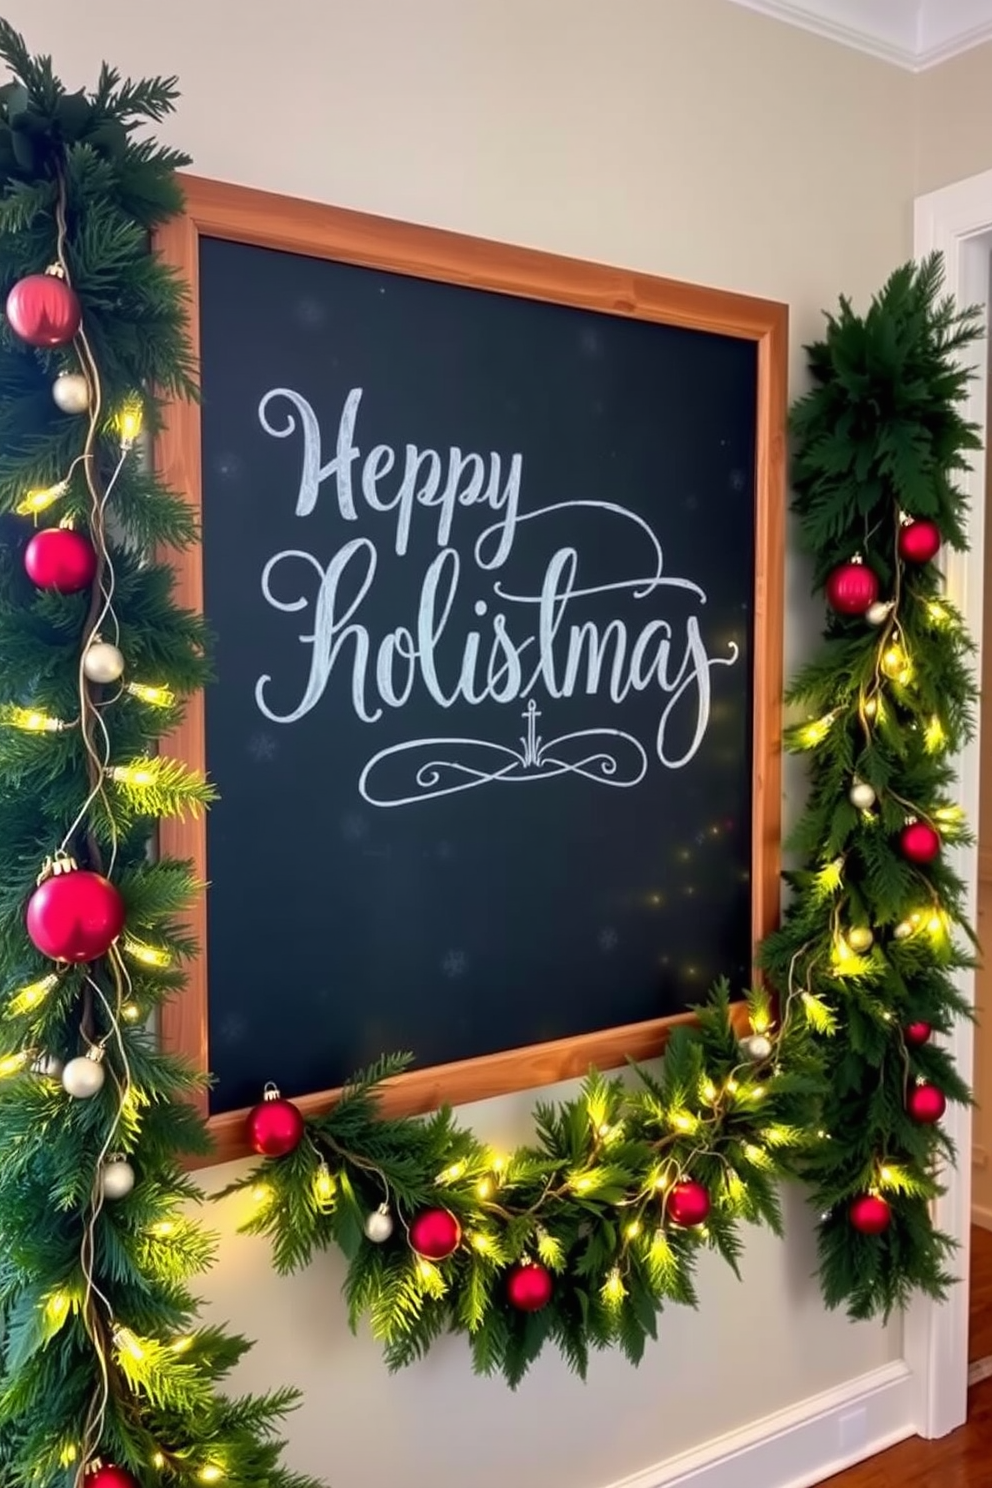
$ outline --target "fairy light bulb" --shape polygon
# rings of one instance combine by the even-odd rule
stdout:
[[[153,685],[136,682],[129,682],[125,689],[127,693],[143,703],[153,707],[169,707],[174,703],[175,697],[172,691],[164,685]]]
[[[118,417],[118,426],[120,437],[120,447],[122,452],[127,452],[131,450],[142,432],[143,418],[142,406],[138,399],[132,398],[126,402]]]
[[[29,490],[16,508],[18,514],[28,516],[38,515],[47,510],[62,498],[69,489],[69,480],[63,480],[45,488],[37,488]]]
[[[69,726],[62,720],[52,717],[37,709],[13,707],[3,711],[0,721],[27,732],[37,733],[62,731]]]

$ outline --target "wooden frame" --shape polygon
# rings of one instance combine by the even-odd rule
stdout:
[[[186,176],[187,211],[159,231],[156,249],[190,283],[193,350],[199,354],[199,238],[209,236],[409,275],[752,340],[758,348],[753,694],[752,931],[755,945],[775,923],[779,906],[780,797],[780,717],[782,682],[787,308],[779,304]],[[681,1015],[411,1072],[391,1083],[384,1093],[383,1109],[391,1114],[413,1114],[547,1084],[584,1074],[592,1063],[604,1068],[659,1055],[672,1025],[692,1019]],[[192,910],[191,926],[202,948],[185,993],[164,1010],[161,1033],[166,1048],[183,1053],[201,1070],[209,1068],[205,890]],[[158,471],[199,510],[202,502],[200,411],[191,404],[173,404],[154,453]],[[162,852],[193,861],[200,881],[206,882],[206,824],[202,821],[163,824]],[[183,725],[163,748],[200,769],[205,761],[205,711],[202,693],[193,699]],[[218,1162],[245,1155],[245,1111],[210,1118]],[[179,602],[191,608],[202,609],[203,579],[200,555],[196,549],[176,557]],[[297,1103],[307,1115],[328,1109],[338,1092],[329,1091],[301,1098]],[[209,1109],[205,1093],[200,1099],[204,1117]],[[743,1003],[734,1015],[747,1021]]]

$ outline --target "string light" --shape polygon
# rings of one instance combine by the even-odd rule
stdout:
[[[200,1471],[198,1475],[200,1481],[206,1484],[213,1484],[219,1482],[224,1476],[223,1470],[215,1464],[207,1464]]]
[[[837,709],[820,718],[810,722],[801,728],[798,736],[800,744],[806,748],[813,748],[820,744],[826,738],[838,715]]]
[[[153,1456],[151,1460],[151,1464],[154,1468],[159,1469],[164,1468],[166,1460],[163,1453],[158,1450]]]
[[[701,1082],[700,1089],[700,1095],[702,1100],[709,1104],[713,1104],[718,1098],[719,1093],[716,1086],[712,1080],[708,1078],[704,1078]]]
[[[131,1330],[123,1326],[115,1329],[113,1333],[113,1342],[119,1353],[127,1353],[134,1362],[141,1362],[145,1357],[145,1349]]]
[[[129,452],[142,432],[143,420],[143,410],[140,400],[135,397],[127,400],[118,416],[117,423],[120,439],[120,448],[123,453]]]
[[[6,724],[27,732],[58,732],[71,727],[68,723],[46,714],[42,710],[17,707],[4,708],[0,714],[0,721]]]
[[[152,946],[137,940],[129,936],[125,936],[123,943],[123,949],[128,956],[146,966],[156,968],[166,968],[171,964],[172,956],[168,950],[162,947]]]
[[[132,787],[146,787],[152,785],[156,782],[155,770],[146,764],[133,764],[112,766],[107,772],[110,778],[117,783]]]
[[[632,1239],[636,1238],[640,1235],[642,1228],[640,1221],[634,1220],[627,1225],[626,1230],[626,1234],[627,1238]]]
[[[121,1009],[121,1015],[126,1021],[135,1023],[141,1020],[141,1010],[137,1003],[129,1002],[123,1005]]]
[[[463,1161],[457,1161],[437,1175],[437,1182],[443,1184],[451,1184],[459,1181],[464,1175],[467,1167]]]
[[[491,1254],[494,1248],[492,1238],[487,1234],[480,1232],[474,1232],[469,1237],[470,1243],[475,1250],[480,1254],[484,1255]]]
[[[125,688],[126,692],[140,701],[154,707],[170,707],[175,701],[175,695],[169,688],[163,685],[153,685],[136,682],[129,682]]]
[[[155,1223],[151,1228],[151,1233],[158,1238],[167,1238],[174,1234],[177,1226],[175,1220],[165,1220]]]
[[[943,626],[949,624],[951,618],[947,609],[938,601],[930,600],[926,606],[926,613],[934,625],[939,626]]]
[[[684,1133],[691,1133],[697,1130],[699,1124],[698,1119],[689,1112],[680,1110],[672,1114],[671,1119],[671,1124],[678,1130]]]
[[[8,1078],[21,1072],[31,1057],[30,1051],[21,1050],[0,1058],[0,1079]]]
[[[58,985],[59,977],[53,973],[22,988],[13,998],[7,1010],[7,1017],[17,1017],[34,1010],[42,1003],[54,987]]]
[[[29,490],[25,496],[16,508],[18,514],[26,516],[38,515],[48,509],[62,498],[69,489],[69,480],[63,480],[49,487]]]
[[[946,743],[946,734],[940,719],[937,715],[933,715],[927,722],[924,738],[925,748],[928,753],[933,754],[940,752]]]
[[[45,1317],[50,1327],[56,1330],[60,1329],[67,1317],[71,1303],[69,1295],[63,1291],[59,1291],[50,1295],[46,1300],[44,1307]]]
[[[333,1201],[336,1190],[336,1184],[333,1176],[325,1161],[320,1163],[314,1179],[314,1194],[319,1206],[327,1206]]]
[[[612,1307],[619,1306],[626,1294],[626,1288],[618,1268],[614,1267],[610,1270],[602,1289],[602,1296],[605,1303]]]
[[[260,1183],[253,1186],[250,1192],[251,1199],[257,1207],[262,1207],[271,1202],[274,1196],[274,1192],[270,1184]]]
[[[902,646],[897,643],[892,643],[883,653],[881,659],[881,669],[890,680],[895,680],[904,685],[911,681],[912,669],[908,657]]]
[[[844,857],[838,857],[818,871],[815,877],[816,888],[823,897],[836,892],[841,887],[844,864]]]
[[[485,1177],[478,1182],[476,1186],[476,1193],[479,1198],[485,1200],[489,1199],[492,1195],[494,1186],[492,1179]]]

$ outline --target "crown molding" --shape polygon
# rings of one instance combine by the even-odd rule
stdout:
[[[913,72],[923,71],[992,39],[992,0],[809,0],[731,0],[742,7],[802,29]]]

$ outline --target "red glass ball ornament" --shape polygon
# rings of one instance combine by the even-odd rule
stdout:
[[[433,1209],[424,1211],[415,1217],[410,1226],[409,1242],[415,1253],[428,1260],[441,1261],[452,1255],[461,1243],[461,1226],[453,1214],[443,1209]]]
[[[87,1488],[140,1488],[138,1481],[128,1470],[112,1464],[102,1464],[87,1474],[84,1480]]]
[[[269,1157],[279,1157],[286,1156],[297,1148],[303,1138],[305,1130],[304,1119],[298,1108],[290,1101],[281,1097],[277,1089],[267,1089],[264,1100],[250,1111],[247,1124],[250,1145],[257,1154]]]
[[[125,918],[124,902],[117,888],[101,875],[91,871],[72,868],[45,879],[33,892],[27,906],[26,927],[33,944],[44,954],[58,961],[80,963],[93,961],[103,956],[121,933]]]
[[[848,615],[863,615],[878,600],[879,586],[878,579],[874,572],[862,563],[853,560],[839,566],[831,572],[826,581],[826,596],[829,604],[837,613]]]
[[[97,566],[96,554],[90,539],[84,534],[70,529],[57,527],[39,531],[31,538],[24,555],[24,566],[29,577],[39,588],[55,590],[64,594],[77,592],[90,587],[95,577]]]
[[[934,1085],[926,1083],[915,1086],[908,1094],[907,1109],[913,1119],[923,1124],[933,1124],[939,1121],[944,1114],[947,1102],[944,1092]]]
[[[935,523],[925,519],[919,519],[902,526],[899,533],[898,542],[899,555],[906,561],[918,564],[929,562],[939,550],[941,543],[941,534]]]
[[[81,307],[74,290],[57,274],[35,274],[20,280],[9,292],[6,303],[6,316],[11,328],[20,339],[35,347],[52,348],[65,345],[72,341],[81,324]]]
[[[891,1207],[885,1199],[878,1195],[869,1194],[860,1196],[853,1201],[850,1207],[849,1216],[852,1227],[864,1235],[877,1236],[887,1230],[891,1222],[892,1214]]]
[[[907,860],[920,864],[928,864],[940,853],[941,841],[939,833],[926,822],[917,821],[908,824],[901,833],[899,840],[901,852]]]
[[[512,1307],[523,1312],[536,1312],[541,1310],[550,1302],[553,1292],[553,1280],[550,1272],[541,1264],[534,1262],[524,1262],[513,1267],[507,1277],[507,1296]]]
[[[904,1037],[906,1042],[912,1046],[922,1046],[928,1042],[932,1035],[932,1027],[929,1023],[922,1021],[910,1023],[904,1030]]]
[[[674,1185],[667,1196],[666,1209],[669,1216],[675,1223],[684,1226],[694,1226],[704,1223],[709,1214],[711,1206],[709,1193],[704,1186],[693,1180],[684,1180]]]

